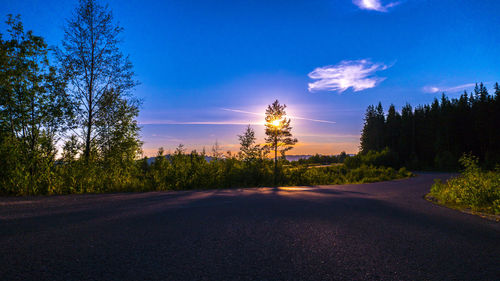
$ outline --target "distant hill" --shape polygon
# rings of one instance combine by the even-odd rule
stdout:
[[[297,161],[301,159],[307,159],[311,157],[313,155],[285,155],[286,159],[289,161]]]
[[[311,155],[286,155],[286,159],[289,161],[297,161],[301,159],[308,159],[313,156]],[[155,157],[151,157],[147,159],[148,164],[150,165],[150,164],[154,163],[155,159]],[[208,162],[212,161],[213,159],[213,157],[209,156],[205,156],[205,160]],[[164,156],[166,159],[170,159],[170,155],[166,155]],[[348,154],[349,156],[353,156],[355,154]]]

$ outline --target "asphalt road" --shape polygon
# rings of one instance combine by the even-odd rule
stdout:
[[[78,195],[26,198],[0,198],[0,280],[279,280],[500,280],[500,227],[498,223],[431,204],[422,198],[435,178],[447,178],[447,174],[424,174],[411,179],[369,184],[278,189],[266,188],[223,190],[93,195]]]

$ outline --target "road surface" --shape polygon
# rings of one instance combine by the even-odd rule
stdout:
[[[370,184],[292,188],[257,188],[253,189],[78,195],[43,197],[0,198],[0,280],[500,280],[500,230],[499,223],[431,204],[422,198],[436,178],[448,178],[447,174],[422,174],[415,178]]]

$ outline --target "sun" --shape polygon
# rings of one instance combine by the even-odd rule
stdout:
[[[273,120],[271,123],[273,126],[278,127],[280,126],[281,120],[279,119],[275,119],[277,120]]]

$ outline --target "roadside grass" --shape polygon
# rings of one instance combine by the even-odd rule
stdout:
[[[252,161],[242,161],[234,158],[222,159],[216,159],[209,162],[201,155],[195,154],[176,154],[167,159],[159,155],[152,164],[148,164],[146,159],[137,162],[127,170],[114,167],[109,168],[92,166],[90,170],[80,161],[58,165],[51,184],[45,189],[26,189],[2,190],[0,186],[0,194],[7,195],[42,195],[96,193],[131,192],[213,189],[273,186],[302,186],[368,183],[393,180],[414,176],[404,168],[398,170],[388,167],[362,164],[357,167],[352,167],[342,164],[312,166],[307,164],[292,165],[288,162],[280,161],[275,179],[273,160],[265,159],[256,159]]]
[[[396,170],[390,167],[382,167],[361,165],[361,167],[350,169],[343,165],[332,165],[312,168],[307,166],[300,166],[295,168],[291,168],[285,171],[285,185],[318,185],[341,184],[372,183],[371,182],[387,181],[397,179],[412,177],[412,173],[403,168]]]
[[[478,165],[478,159],[473,156],[465,155],[460,159],[460,163],[465,167],[460,176],[452,178],[445,182],[438,180],[431,187],[430,193],[426,195],[426,198],[437,203],[448,207],[465,211],[469,210],[473,213],[483,213],[496,215],[500,215],[500,169],[498,168],[494,171],[484,171]]]

